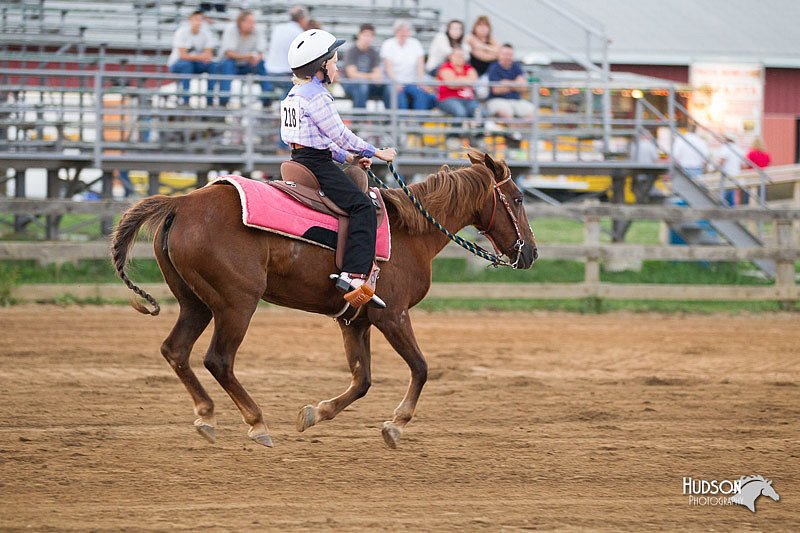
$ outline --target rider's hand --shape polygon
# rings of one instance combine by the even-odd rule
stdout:
[[[361,158],[360,158],[357,165],[366,170],[369,170],[371,167],[371,158],[363,157]]]
[[[352,153],[347,153],[345,163],[349,164],[353,164],[355,157]]]
[[[375,151],[375,157],[384,161],[390,162],[393,161],[397,154],[397,151],[393,148],[386,148]]]

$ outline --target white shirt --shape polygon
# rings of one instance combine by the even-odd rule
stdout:
[[[241,34],[236,22],[231,22],[224,29],[219,50],[218,60],[226,60],[225,52],[231,51],[240,54],[249,54],[253,52],[265,53],[266,49],[266,41],[263,33],[257,25],[252,33],[245,38]]]
[[[720,166],[725,174],[730,177],[735,177],[741,173],[741,167],[746,156],[742,148],[733,142],[727,142],[719,148],[717,155],[717,159],[721,162]]]
[[[432,41],[425,67],[426,71],[430,71],[437,68],[443,64],[447,59],[452,50],[449,39],[443,31],[435,35]],[[470,49],[464,38],[461,47],[464,51],[467,58],[469,57]]]
[[[303,30],[299,23],[293,21],[274,26],[271,36],[268,56],[266,62],[266,67],[268,74],[288,74],[292,72],[288,62],[288,54],[291,43]]]
[[[406,84],[412,84],[422,80],[417,80],[417,60],[425,54],[421,44],[416,38],[408,37],[402,47],[396,38],[390,38],[383,43],[380,50],[380,55],[381,59],[388,60],[392,66],[393,80],[399,83]]]
[[[179,49],[184,48],[191,54],[197,54],[206,49],[212,49],[216,48],[217,44],[216,38],[207,24],[202,24],[197,34],[191,33],[191,27],[188,22],[184,22],[179,27],[174,34],[171,54],[168,59],[167,65],[171,66],[181,59]]]
[[[683,167],[691,169],[702,168],[706,167],[706,161],[710,153],[707,144],[697,133],[688,132],[682,136],[684,137],[676,136],[672,155],[675,161]]]
[[[645,163],[650,164],[658,162],[660,158],[658,149],[652,141],[648,139],[639,138],[633,147],[633,160],[638,163]]]

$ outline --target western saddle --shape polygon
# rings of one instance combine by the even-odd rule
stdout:
[[[269,185],[277,188],[295,199],[302,204],[316,211],[338,218],[339,223],[336,252],[336,266],[341,269],[344,253],[349,222],[349,214],[339,207],[322,191],[315,175],[306,167],[297,161],[284,161],[280,168],[281,180],[268,181]],[[343,170],[353,181],[360,190],[367,195],[376,207],[377,225],[381,224],[385,215],[385,208],[379,194],[369,189],[369,183],[366,171],[356,166],[346,166]]]

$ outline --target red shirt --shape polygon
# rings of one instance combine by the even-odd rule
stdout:
[[[438,92],[438,100],[441,101],[450,98],[456,98],[468,100],[474,99],[474,92],[472,87],[468,86],[463,86],[455,88],[451,88],[444,85],[439,85]],[[463,65],[460,69],[456,69],[451,63],[447,62],[440,67],[437,77],[438,80],[443,80],[442,73],[445,69],[451,69],[455,74],[455,81],[463,82],[468,80],[468,75],[474,68],[468,64]]]
[[[771,160],[769,155],[765,152],[757,150],[752,150],[747,154],[747,158],[757,166],[761,168],[767,167],[770,163]]]

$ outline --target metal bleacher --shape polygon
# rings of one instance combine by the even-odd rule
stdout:
[[[165,171],[196,172],[199,186],[211,171],[276,174],[287,153],[278,148],[277,94],[261,94],[256,76],[234,77],[230,106],[206,105],[207,76],[191,76],[190,105],[178,105],[180,75],[167,72],[165,64],[174,30],[200,3],[196,1],[140,0],[125,2],[46,0],[13,0],[0,4],[0,192],[4,183],[15,178],[17,196],[25,196],[22,176],[28,168],[48,169],[48,197],[69,197],[94,183],[102,182],[102,196],[111,197],[113,172],[124,171],[149,172],[148,194],[159,191],[158,174]],[[672,82],[624,73],[609,74],[606,51],[600,68],[590,58],[574,58],[578,71],[555,71],[545,67],[531,68],[527,94],[534,107],[534,118],[493,121],[458,119],[433,111],[398,110],[396,100],[387,108],[374,101],[365,109],[351,109],[340,88],[334,89],[343,119],[353,130],[376,145],[399,147],[398,167],[407,175],[430,171],[444,163],[462,164],[463,148],[469,143],[507,161],[527,193],[551,203],[556,201],[536,184],[541,176],[604,175],[613,178],[613,202],[622,202],[626,176],[672,174],[673,190],[695,206],[720,205],[719,198],[695,181],[681,178],[680,168],[665,160],[650,164],[633,162],[627,148],[640,131],[665,127],[678,136],[679,87]],[[362,22],[371,22],[377,27],[377,42],[389,37],[396,18],[408,19],[425,46],[442,24],[438,10],[421,8],[416,2],[370,0],[363,3],[310,5],[311,14],[323,27],[350,38]],[[273,25],[286,20],[290,3],[263,0],[247,2],[268,33]],[[721,224],[718,230],[732,245],[759,246],[760,241],[739,224]],[[236,13],[211,13],[214,30],[219,32]],[[554,1],[537,0],[559,14],[571,17]],[[631,100],[632,88],[653,96],[658,105],[650,104],[646,96]],[[608,44],[603,31],[585,26],[586,33]],[[83,169],[101,173],[101,178],[80,179]],[[758,265],[770,275],[775,268],[766,263]],[[481,9],[488,5],[478,0],[469,0]],[[539,37],[533,30],[525,29],[533,40]],[[73,177],[59,179],[59,171]]]

